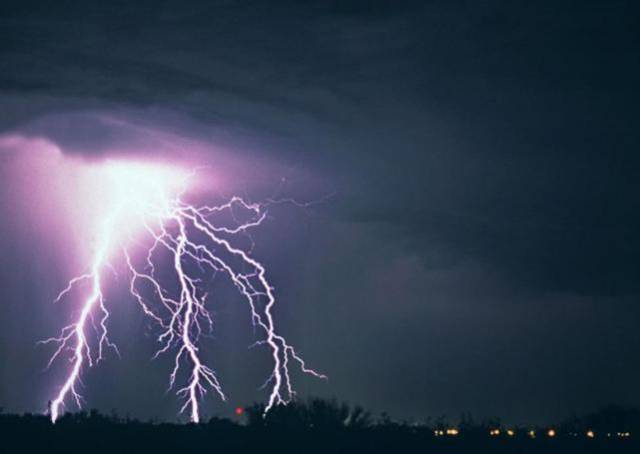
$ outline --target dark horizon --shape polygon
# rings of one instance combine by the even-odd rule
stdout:
[[[585,414],[574,414],[567,418],[536,423],[526,422],[517,424],[502,419],[497,415],[488,416],[474,415],[465,412],[453,417],[449,415],[433,415],[418,421],[396,419],[384,411],[377,414],[362,406],[333,398],[322,398],[311,396],[306,399],[296,399],[265,413],[265,403],[257,402],[234,409],[233,416],[203,418],[199,424],[218,426],[230,436],[235,436],[231,427],[240,426],[278,431],[294,430],[302,432],[325,431],[362,431],[394,428],[409,432],[417,428],[436,437],[456,437],[462,435],[469,437],[501,437],[509,439],[515,436],[532,439],[538,438],[573,437],[587,438],[616,439],[636,437],[640,429],[640,407],[609,404]],[[65,412],[52,426],[70,426],[89,423],[109,425],[186,426],[197,427],[198,423],[186,423],[178,418],[173,421],[156,419],[141,420],[129,415],[120,415],[114,408],[108,415],[94,408],[86,408],[81,410]],[[0,406],[0,419],[28,430],[28,424],[49,422],[49,412],[16,414],[6,413]]]
[[[265,416],[263,403],[248,407],[241,422],[222,418],[213,418],[200,424],[180,424],[155,421],[141,422],[134,419],[103,415],[96,411],[69,413],[52,425],[45,416],[16,416],[0,414],[0,426],[9,430],[3,440],[5,446],[18,445],[24,450],[73,453],[86,451],[88,445],[92,445],[92,452],[112,452],[125,445],[131,450],[145,450],[158,453],[169,452],[201,452],[203,447],[214,446],[218,449],[248,452],[298,452],[303,445],[305,452],[410,452],[427,449],[431,452],[464,453],[473,452],[528,453],[637,452],[636,435],[640,427],[640,410],[610,407],[594,414],[556,424],[518,427],[496,421],[474,422],[467,417],[456,423],[442,419],[419,425],[395,422],[386,416],[375,418],[364,409],[326,400],[312,399],[307,402],[278,407]]]
[[[294,372],[294,385],[300,396],[335,397],[402,420],[468,413],[514,422],[541,423],[591,412],[609,403],[640,407],[640,310],[639,171],[640,42],[637,5],[627,1],[552,2],[518,6],[512,2],[279,1],[222,0],[218,1],[2,2],[0,9],[0,188],[0,288],[0,404],[7,413],[42,412],[64,378],[65,360],[44,371],[52,350],[36,343],[59,332],[74,311],[73,303],[52,304],[54,297],[85,264],[80,257],[94,247],[82,241],[81,224],[71,225],[38,194],[53,193],[64,176],[42,177],[50,164],[22,164],[19,149],[38,145],[64,160],[167,159],[193,151],[211,170],[216,195],[240,194],[255,202],[279,197],[321,202],[304,208],[287,203],[273,206],[263,227],[255,233],[255,255],[266,264],[279,299],[276,311],[277,325],[312,367],[328,375],[328,382]],[[106,296],[113,314],[109,325],[122,357],[112,354],[82,377],[86,407],[144,418],[174,421],[180,405],[172,393],[165,393],[171,357],[153,361],[155,333],[115,276]],[[266,398],[260,387],[268,375],[268,365],[256,349],[246,349],[255,341],[247,310],[232,289],[222,286],[212,304],[219,322],[203,353],[214,365],[230,399],[225,404],[209,393],[201,405],[206,416],[231,416],[236,407]]]

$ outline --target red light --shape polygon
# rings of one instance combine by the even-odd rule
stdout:
[[[244,413],[244,409],[241,407],[237,407],[235,410],[235,414],[239,416],[240,416]]]

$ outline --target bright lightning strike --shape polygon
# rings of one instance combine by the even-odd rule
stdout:
[[[71,368],[50,407],[51,421],[56,421],[70,400],[80,407],[83,402],[78,390],[82,371],[103,359],[106,348],[118,349],[109,341],[107,326],[109,315],[104,296],[103,277],[110,267],[110,260],[117,254],[122,254],[130,276],[128,284],[130,292],[143,311],[161,330],[157,340],[160,346],[155,356],[174,353],[174,365],[169,377],[169,388],[174,389],[183,402],[180,412],[188,411],[192,422],[200,421],[200,401],[210,389],[222,399],[226,398],[215,371],[207,365],[199,353],[199,339],[204,330],[211,331],[214,319],[206,307],[207,294],[203,291],[202,273],[224,274],[233,283],[248,305],[253,323],[264,336],[256,344],[268,346],[273,366],[268,382],[270,389],[266,411],[279,404],[285,404],[295,396],[290,377],[290,364],[295,364],[304,372],[320,378],[326,377],[309,368],[294,348],[276,331],[273,314],[275,299],[273,286],[269,283],[264,265],[251,256],[251,251],[235,245],[235,240],[263,222],[266,216],[266,205],[247,202],[238,196],[224,204],[215,206],[190,204],[183,199],[192,175],[171,168],[141,164],[110,162],[99,167],[96,175],[106,186],[109,197],[99,206],[104,209],[104,216],[97,225],[92,263],[86,273],[73,278],[57,297],[57,302],[89,286],[89,291],[83,298],[79,315],[55,337],[41,341],[58,345],[48,365],[61,355],[70,354]],[[162,254],[171,256],[171,269],[175,282],[166,284],[166,269],[159,270]],[[146,297],[144,289],[152,290],[153,298]],[[185,383],[179,384],[180,375],[186,375]]]

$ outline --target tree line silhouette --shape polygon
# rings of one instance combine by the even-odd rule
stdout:
[[[516,427],[503,425],[497,418],[476,422],[468,415],[463,415],[456,423],[440,418],[420,424],[396,421],[385,414],[377,416],[359,406],[353,406],[333,400],[315,398],[273,408],[265,417],[263,405],[255,404],[243,410],[241,422],[222,418],[212,418],[206,423],[188,424],[146,422],[114,415],[107,416],[95,410],[64,414],[54,426],[45,415],[16,415],[0,413],[0,452],[85,453],[189,453],[193,452],[288,453],[357,453],[361,452],[384,453],[407,452],[486,453],[539,453],[640,452],[640,443],[636,442],[634,435],[640,435],[640,410],[631,407],[609,406],[591,414],[544,427]]]

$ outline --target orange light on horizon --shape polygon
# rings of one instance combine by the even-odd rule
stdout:
[[[590,438],[594,438],[595,436],[595,435],[594,431],[590,430],[588,430],[586,434],[587,437]]]
[[[549,429],[547,432],[547,436],[551,438],[555,437],[556,435],[556,431],[553,429]]]

